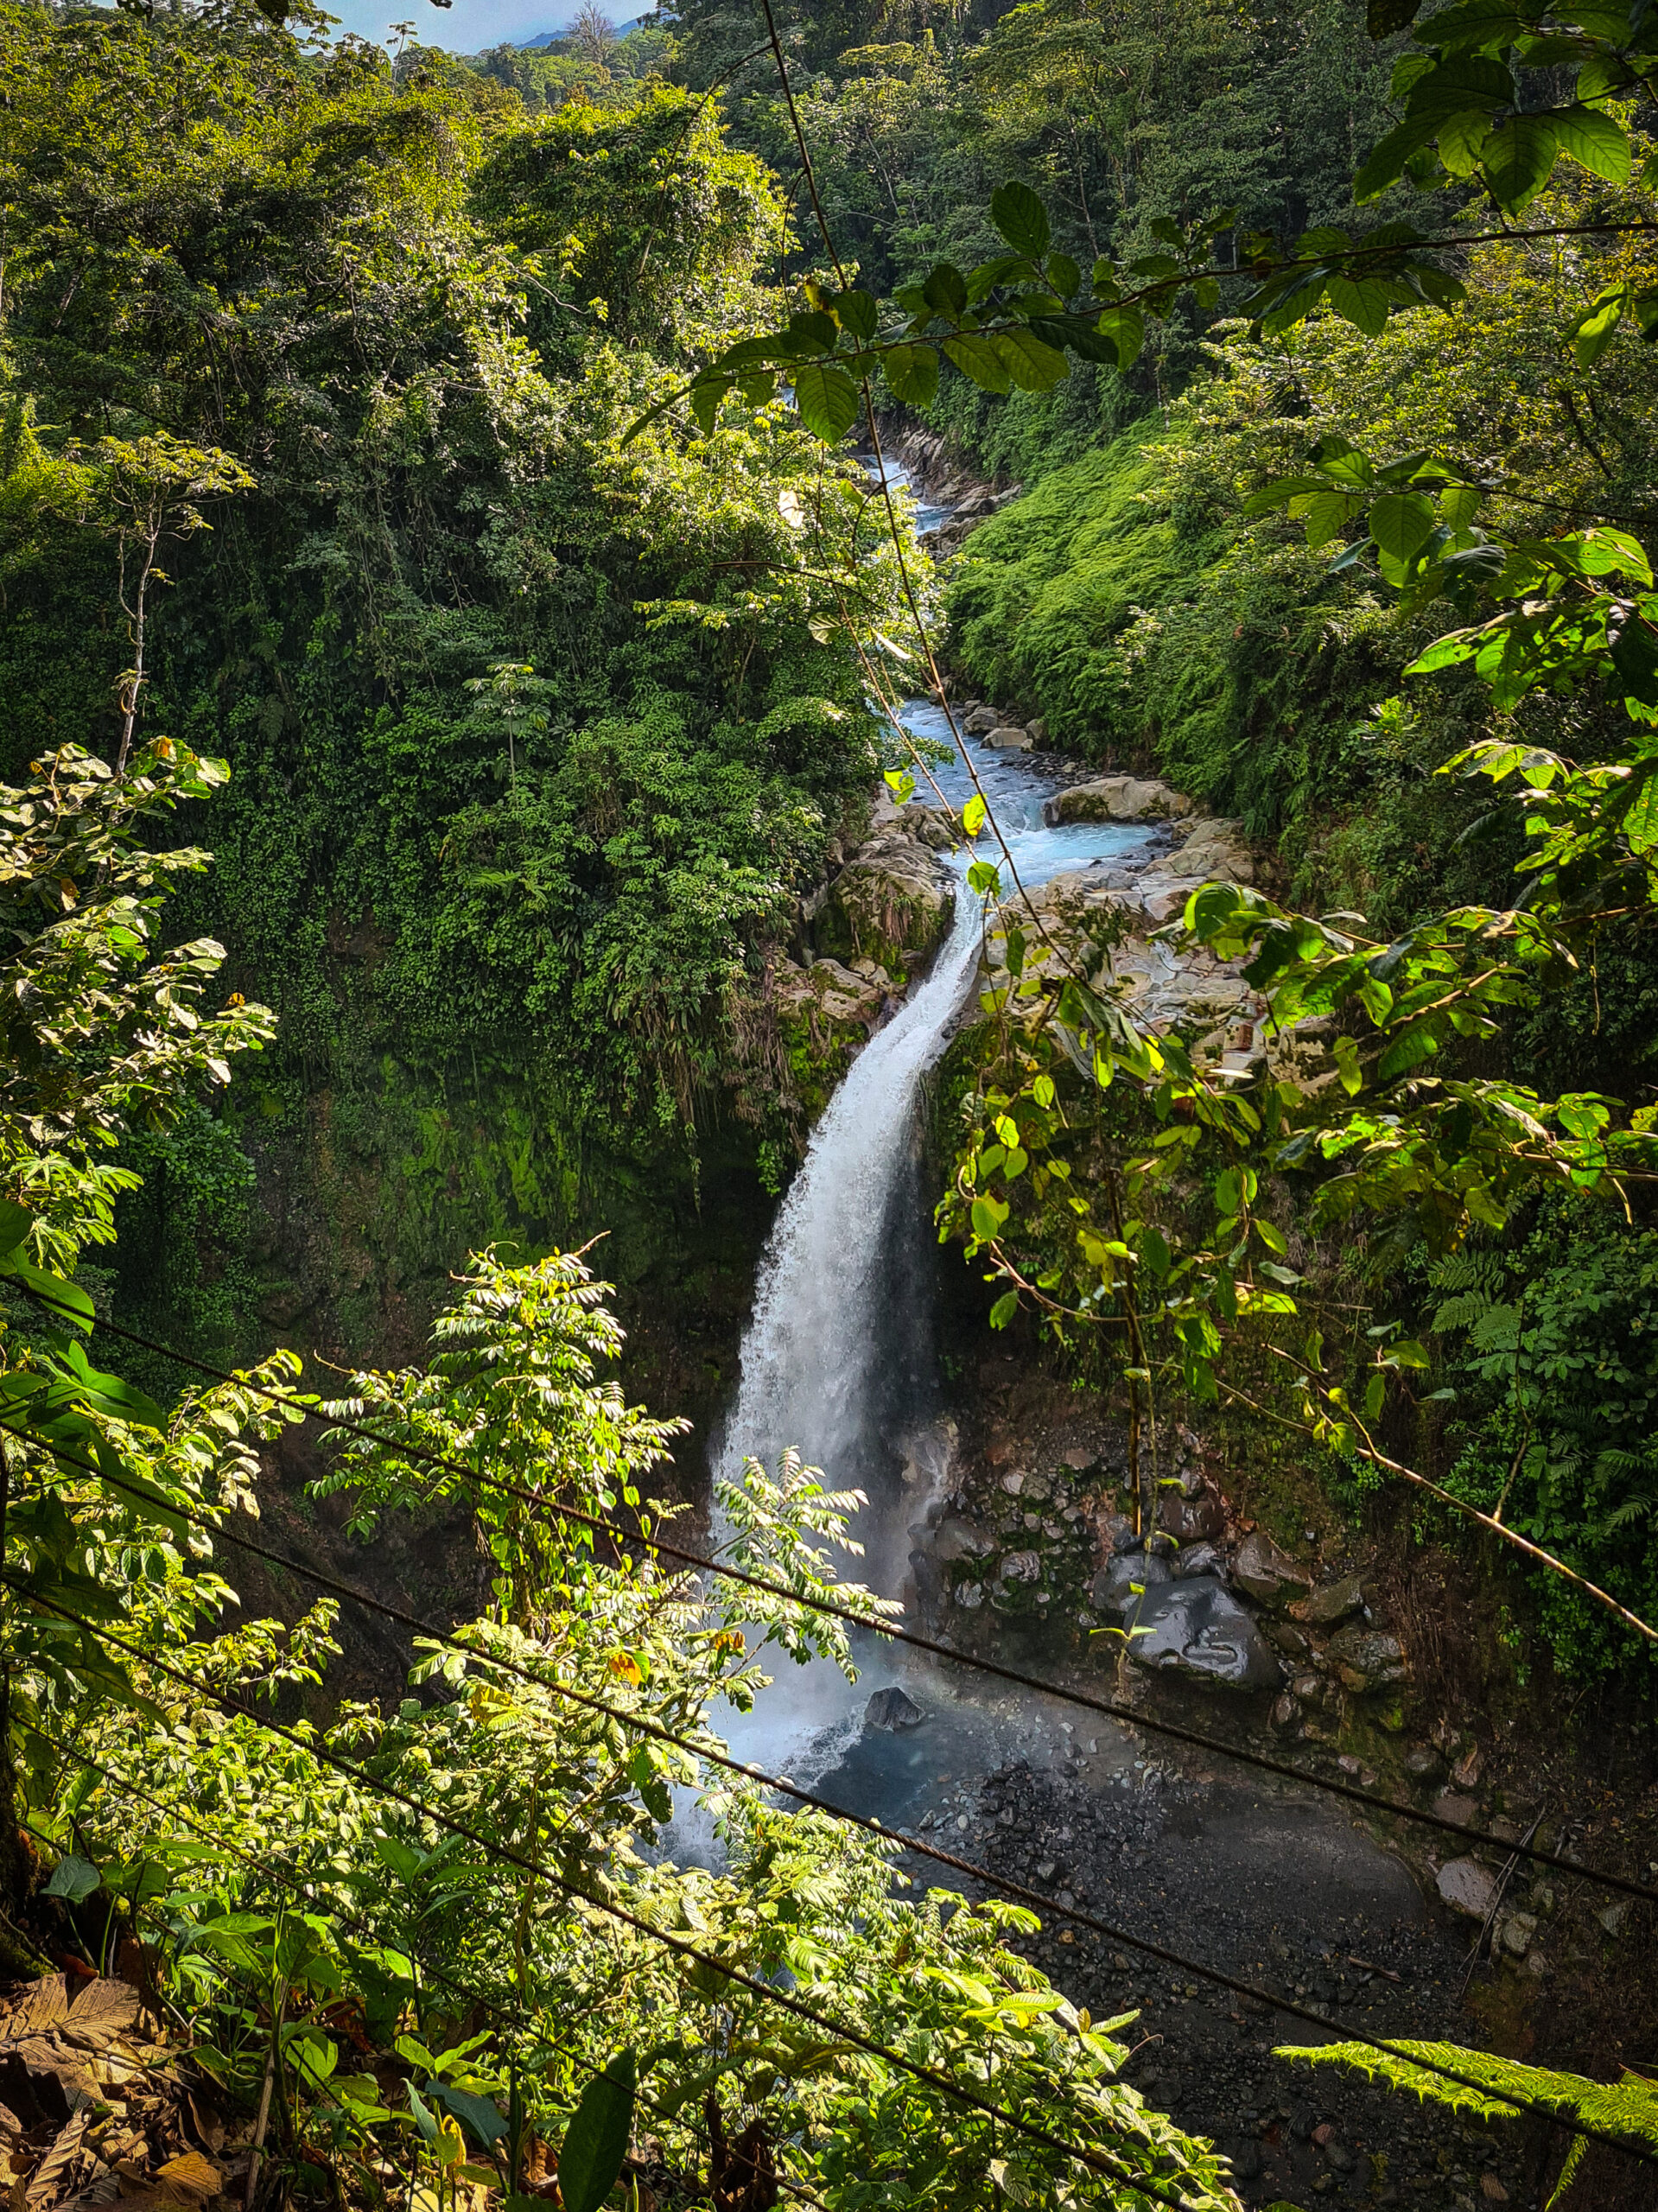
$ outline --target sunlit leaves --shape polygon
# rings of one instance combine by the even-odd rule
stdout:
[[[796,406],[805,427],[826,443],[839,443],[857,419],[859,406],[859,387],[844,370],[830,363],[812,361],[804,364],[795,374]]]

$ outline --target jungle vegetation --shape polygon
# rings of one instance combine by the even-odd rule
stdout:
[[[1581,1578],[1537,1618],[1562,1669],[1645,1666],[1654,1599],[1647,1182],[1655,1166],[1639,1045],[1657,843],[1658,602],[1648,556],[1647,35],[1637,12],[1556,32],[1539,16],[1280,13],[1045,0],[1008,11],[801,8],[778,19],[794,111],[738,9],[686,5],[634,56],[574,55],[587,74],[327,39],[321,17],[221,1],[152,14],[1,0],[0,908],[7,938],[1,1260],[7,1883],[94,1964],[132,1933],[208,2073],[263,2120],[283,2187],[433,2208],[493,2189],[512,2207],[535,2145],[586,2212],[618,2183],[636,2119],[682,2173],[730,2137],[831,2205],[1228,2202],[1223,2164],[1121,2082],[1122,2047],[1008,1948],[1021,1910],[895,1889],[884,1847],[706,1763],[764,1667],[848,1653],[825,1595],[853,1506],[792,1458],[727,1490],[734,1564],[780,1586],[771,1596],[662,1565],[659,1474],[677,1426],[626,1402],[607,1286],[550,1231],[617,1192],[691,1187],[720,1145],[774,1180],[797,1136],[768,1013],[767,965],[898,752],[870,701],[944,632],[974,680],[1045,711],[1077,751],[1161,766],[1283,847],[1282,897],[1220,885],[1197,892],[1183,926],[1248,966],[1281,1017],[1331,1016],[1339,1080],[1316,1099],[1212,1084],[1177,1040],[1140,1036],[1099,978],[1052,971],[1007,919],[1009,985],[994,993],[944,1222],[996,1280],[996,1322],[1032,1307],[1066,1344],[1105,1319],[1124,1329],[1123,1388],[1220,1396],[1232,1346],[1283,1366],[1286,1402],[1350,1482],[1411,1474],[1377,1440],[1430,1382],[1460,1392],[1446,1493]],[[472,1249],[420,1353],[334,1378],[315,1499],[341,1499],[364,1537],[406,1509],[454,1510],[483,1562],[476,1617],[435,1625],[395,1706],[339,1696],[336,1594],[280,1621],[238,1618],[261,1450],[318,1409],[252,1275],[252,1180],[285,1144],[375,1265]],[[910,410],[1032,486],[939,593],[906,528],[890,531],[847,443],[862,410]],[[1313,1229],[1362,1232],[1373,1329],[1326,1345],[1318,1281],[1274,1216],[1292,1185]],[[208,1387],[107,1351],[125,1317],[245,1363]],[[725,1836],[720,1874],[663,1857],[674,1787],[703,1790]],[[1091,1185],[1077,1129],[1120,1077],[1123,1139]],[[1422,193],[1460,245],[1377,230]],[[389,1250],[375,1184],[413,1192]],[[1597,2121],[1640,2137],[1650,2120],[1615,2096]],[[1600,2092],[1550,2075],[1561,2110]]]

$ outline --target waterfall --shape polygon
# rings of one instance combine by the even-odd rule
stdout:
[[[797,1444],[835,1487],[866,1486],[878,1441],[870,1428],[879,1411],[878,1370],[890,1356],[889,1325],[902,1332],[925,1316],[890,1310],[896,1211],[904,1192],[922,1077],[940,1051],[978,956],[980,903],[962,887],[957,891],[953,924],[925,979],[859,1054],[818,1124],[810,1150],[784,1201],[761,1266],[753,1313],[742,1344],[738,1396],[727,1426],[721,1472],[735,1480],[746,1455],[774,1465],[785,1446]]]

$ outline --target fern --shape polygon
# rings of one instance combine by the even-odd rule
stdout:
[[[1658,2083],[1627,2071],[1617,2083],[1604,2083],[1577,2075],[1526,2066],[1500,2056],[1440,2042],[1401,2039],[1386,2053],[1359,2043],[1280,2048],[1276,2056],[1317,2063],[1336,2063],[1354,2067],[1369,2078],[1483,2120],[1512,2120],[1521,2116],[1509,2098],[1658,2152]],[[1560,2202],[1572,2181],[1588,2138],[1575,2136],[1550,2200],[1549,2212]],[[1471,2086],[1426,2071],[1419,2060],[1454,2069]]]

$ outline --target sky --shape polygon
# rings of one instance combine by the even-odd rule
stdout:
[[[575,14],[581,0],[456,0],[449,10],[433,6],[430,0],[322,0],[329,13],[340,18],[340,29],[378,41],[384,41],[390,24],[401,20],[414,20],[416,35],[422,42],[460,53],[475,53],[504,42],[523,43],[543,31],[558,29]],[[632,4],[607,8],[613,21],[628,18],[638,13],[638,0]]]

